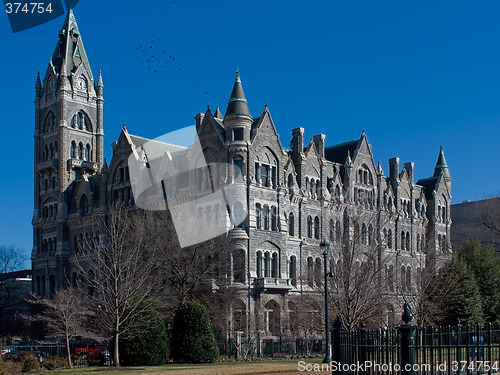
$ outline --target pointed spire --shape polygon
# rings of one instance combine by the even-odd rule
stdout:
[[[214,118],[216,118],[222,120],[223,120],[224,117],[223,116],[219,108],[220,107],[216,107],[216,112],[215,110]]]
[[[66,66],[66,71],[71,73],[74,69],[82,64],[90,68],[86,55],[76,20],[72,9],[69,10],[62,28],[59,33],[59,37],[52,58],[53,65],[61,71],[63,61]],[[90,80],[93,81],[92,74],[89,69],[88,75]]]
[[[347,167],[351,167],[352,165],[352,161],[350,153],[350,151],[349,149],[347,153],[347,157],[345,163],[345,164]]]
[[[40,97],[41,95],[42,87],[40,75],[40,72],[38,71],[36,83],[35,87],[36,93],[36,97]]]
[[[98,79],[97,87],[103,88],[104,87],[102,78],[102,74],[101,70],[99,70],[99,74]]]
[[[434,172],[433,177],[437,177],[441,174],[445,175],[444,176],[447,180],[451,180],[451,176],[450,176],[444,153],[443,148],[441,144],[439,155],[436,164]]]
[[[251,117],[247,101],[243,90],[239,73],[239,70],[237,70],[236,73],[235,81],[231,95],[226,112],[225,117],[233,115],[243,115]]]
[[[383,175],[383,171],[380,161],[378,161],[377,170],[377,174],[379,175]]]

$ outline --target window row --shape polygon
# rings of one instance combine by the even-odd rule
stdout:
[[[58,157],[58,144],[56,140],[54,143],[46,144],[44,148],[43,153],[42,159],[43,161],[47,161],[53,159],[57,159]]]
[[[353,236],[354,243],[359,243],[365,245],[375,245],[374,230],[372,224],[369,224],[368,226],[364,223],[362,223],[361,228],[358,222],[354,222],[354,238]]]
[[[438,234],[438,251],[445,252],[449,251],[448,250],[448,246],[446,236],[445,234]]]
[[[368,190],[361,188],[354,188],[355,203],[373,207],[375,204],[375,194],[373,190]]]
[[[335,243],[340,244],[343,242],[343,237],[341,224],[339,220],[336,221],[336,222],[332,219],[330,219],[329,226],[329,240],[331,243]]]
[[[262,164],[258,162],[255,162],[255,183],[265,187],[276,188],[277,184],[277,170],[276,166],[272,166],[267,164]]]
[[[47,204],[42,208],[41,217],[44,219],[55,219],[57,215],[58,211],[58,204],[56,203],[50,203],[52,204]]]
[[[122,187],[120,188],[115,188],[113,191],[112,199],[114,204],[116,205],[117,204],[125,206],[130,206],[134,204],[134,200],[132,192],[131,187]]]
[[[437,220],[440,222],[447,222],[447,208],[446,206],[438,205],[437,210]]]
[[[46,176],[41,178],[40,183],[41,185],[39,190],[47,192],[50,189],[55,189],[56,187],[57,179],[56,175],[54,175],[50,174]]]
[[[356,182],[361,184],[368,185],[373,185],[373,178],[371,172],[365,167],[359,169],[357,174],[356,175]]]
[[[319,179],[310,178],[306,177],[305,182],[306,186],[305,187],[306,192],[308,192],[311,198],[318,198],[320,197],[321,187],[321,183]]]
[[[52,298],[55,292],[56,288],[56,280],[54,275],[50,275],[48,279],[49,283],[48,288],[49,294],[48,296],[46,295],[47,291],[46,292],[47,287],[46,282],[47,284],[47,279],[45,275],[41,275],[43,276],[37,276],[35,280],[35,293],[42,297],[45,297]]]
[[[410,233],[408,232],[402,231],[401,234],[401,250],[411,251],[411,240]]]
[[[78,255],[82,250],[93,249],[97,248],[100,243],[100,232],[92,232],[90,233],[86,232],[85,237],[82,232],[78,235],[75,234],[73,237],[73,254]]]
[[[89,131],[90,133],[92,130],[92,125],[90,120],[84,111],[80,111],[71,117],[70,125],[72,128]]]
[[[307,218],[307,236],[308,238],[312,238],[319,239],[320,237],[320,221],[318,216],[317,215],[314,219],[309,215]]]
[[[41,251],[42,253],[46,253],[53,254],[57,249],[57,238],[55,237],[51,238],[44,238],[41,244]]]
[[[92,159],[92,150],[90,145],[88,144],[84,147],[83,143],[81,142],[77,145],[75,141],[72,141],[70,145],[70,150],[69,157],[73,159],[77,159],[89,161]]]
[[[311,288],[316,286],[318,288],[323,286],[323,280],[322,261],[319,257],[315,259],[308,257],[307,260],[307,283]]]
[[[257,262],[256,266],[257,272],[257,277],[260,278],[265,277],[278,278],[280,277],[279,270],[279,256],[278,252],[267,251],[263,253],[259,250],[257,253]]]
[[[413,288],[412,283],[412,271],[410,266],[406,266],[402,265],[400,272],[400,290],[397,290],[397,292],[408,293],[406,292],[411,292]],[[393,265],[389,265],[386,269],[386,273],[387,287],[388,291],[392,292],[396,292],[396,285],[395,274]]]
[[[263,207],[260,203],[256,203],[255,208],[256,228],[261,229],[274,231],[278,231],[278,221],[277,210],[276,206],[269,207],[266,203]]]

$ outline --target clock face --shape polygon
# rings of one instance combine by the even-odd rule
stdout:
[[[82,76],[79,76],[76,83],[76,88],[81,91],[86,91],[87,89],[87,83],[86,79]]]

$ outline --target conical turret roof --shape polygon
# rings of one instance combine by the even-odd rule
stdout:
[[[225,117],[236,115],[243,115],[251,117],[247,101],[243,89],[239,73],[237,69],[235,81],[231,95],[226,112]]]

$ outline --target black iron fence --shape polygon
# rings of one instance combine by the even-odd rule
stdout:
[[[500,327],[494,327],[490,324],[483,327],[457,324],[452,326],[433,328],[421,328],[414,326],[411,322],[411,313],[406,308],[403,316],[404,324],[394,329],[387,329],[370,330],[362,328],[358,330],[348,331],[342,329],[341,321],[337,318],[332,333],[332,362],[330,367],[332,372],[342,374],[359,374],[363,375],[382,374],[433,375],[458,374],[468,375],[477,374],[491,374],[500,371]]]

